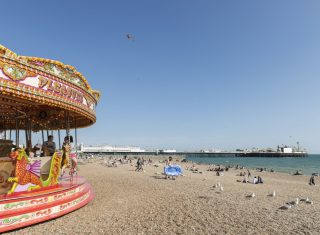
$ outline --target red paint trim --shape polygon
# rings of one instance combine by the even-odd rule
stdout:
[[[34,224],[46,221],[47,220],[59,217],[63,215],[67,214],[80,208],[92,201],[94,197],[94,193],[92,191],[90,186],[89,192],[90,194],[88,198],[80,203],[63,211],[50,215],[37,219],[32,220],[14,225],[11,225],[6,227],[2,229],[0,227],[0,232],[4,232],[16,229]]]
[[[87,193],[87,192],[91,190],[91,188],[89,184],[85,184],[85,188],[81,191],[78,192],[74,194],[58,200],[52,202],[46,203],[39,205],[31,205],[27,207],[23,208],[20,208],[4,212],[1,213],[0,218],[1,219],[9,217],[16,216],[24,214],[42,210],[47,209],[51,207],[58,206],[56,205],[67,203],[71,201],[75,200],[80,197]],[[59,193],[54,193],[49,196],[52,196],[58,194],[62,193],[61,192]],[[78,188],[76,187],[65,191],[70,191],[76,188]],[[28,198],[28,200],[31,200],[36,198]],[[80,187],[83,185],[79,185],[81,186],[77,186]]]
[[[15,192],[9,195],[6,194],[1,197],[0,198],[0,204],[7,203],[6,199],[7,200],[15,200],[17,197],[22,195],[23,198],[25,198],[30,196],[26,196],[26,192],[24,191],[22,192]],[[44,192],[52,189],[59,188],[59,185],[54,185],[56,186],[49,186],[44,188],[36,189],[30,192],[31,193]],[[31,195],[30,197],[32,197]]]
[[[72,181],[74,182],[71,182],[67,179],[54,186],[50,186],[38,189],[33,190],[29,192],[23,191],[25,192],[17,192],[10,195],[5,194],[2,198],[0,196],[0,205],[12,202],[16,202],[25,201],[26,198],[38,198],[58,192],[62,192],[71,189],[69,188],[74,188],[84,184],[86,182],[84,178],[80,176],[79,176]],[[59,189],[61,190],[53,191],[49,191],[54,189]],[[37,193],[40,193],[37,195],[33,195]],[[43,194],[39,194],[43,192],[45,192]]]

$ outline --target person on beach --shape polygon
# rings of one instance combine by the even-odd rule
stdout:
[[[138,158],[135,171],[143,171],[143,162],[141,158]]]
[[[254,176],[253,180],[253,184],[257,184],[258,180],[256,176]]]
[[[172,166],[173,159],[170,155],[169,158],[165,160],[165,162],[166,166],[164,168],[164,174],[166,171],[165,170],[167,166],[168,167]],[[176,179],[176,176],[171,176],[171,179],[174,180]],[[170,176],[166,175],[166,179],[170,179]]]
[[[309,185],[315,185],[315,181],[314,176],[313,174],[309,180]]]
[[[263,184],[263,181],[261,177],[259,175],[258,177],[257,184],[261,184],[259,183]]]
[[[302,175],[302,171],[301,170],[297,170],[293,175]]]
[[[250,173],[249,169],[247,169],[248,174],[248,178],[252,177],[251,176],[251,171]]]

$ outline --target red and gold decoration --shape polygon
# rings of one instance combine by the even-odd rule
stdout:
[[[73,67],[57,61],[33,57],[19,56],[8,49],[0,45],[0,109],[4,112],[1,112],[0,116],[15,116],[18,109],[23,112],[27,111],[30,115],[28,118],[33,120],[34,129],[61,129],[66,128],[64,122],[61,122],[65,116],[64,110],[68,110],[74,118],[70,123],[70,128],[77,127],[86,127],[96,122],[95,109],[101,93],[92,89],[82,74]],[[8,123],[8,128],[14,129],[15,123]],[[22,122],[19,126],[23,128]]]
[[[34,158],[29,158],[32,151],[31,132],[44,131],[50,131],[66,129],[68,133],[71,128],[85,127],[93,124],[96,120],[95,108],[100,97],[100,92],[92,89],[83,75],[73,67],[54,60],[32,57],[20,56],[0,44],[0,134],[9,132],[16,131],[16,143],[19,142],[18,134],[20,130],[24,130],[26,135],[26,148],[20,148],[18,143],[14,146],[12,140],[0,140],[0,233],[12,230],[58,217],[82,207],[92,200],[94,195],[90,186],[83,177],[73,174],[77,168],[76,161],[72,157],[70,150],[63,150],[54,153],[52,157]],[[61,165],[63,156],[71,155],[71,175],[61,176]]]

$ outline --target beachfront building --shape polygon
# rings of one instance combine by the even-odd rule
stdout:
[[[112,153],[116,152],[127,153],[137,153],[146,152],[146,150],[139,147],[123,146],[112,146],[108,145],[98,146],[86,146],[83,144],[81,144],[80,147],[80,151],[84,153]]]
[[[163,153],[176,153],[177,151],[173,149],[163,149],[165,150],[161,150],[158,152]]]

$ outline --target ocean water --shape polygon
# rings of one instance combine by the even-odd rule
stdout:
[[[231,155],[219,156],[215,155],[211,156],[204,156],[193,154],[186,157],[187,160],[199,163],[213,164],[230,165],[238,165],[250,168],[256,168],[258,167],[267,168],[268,170],[273,169],[278,172],[293,173],[298,170],[302,170],[303,175],[310,175],[313,173],[320,173],[320,155],[316,154],[309,154],[309,156],[304,158],[267,158],[245,157],[236,157]]]

